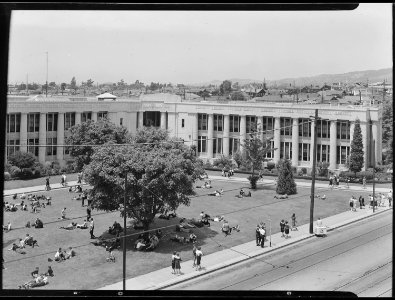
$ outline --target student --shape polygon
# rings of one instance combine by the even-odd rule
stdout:
[[[65,260],[64,251],[63,253],[62,248],[59,248],[57,252],[55,254],[55,261],[60,262],[63,260]]]
[[[88,221],[84,220],[83,224],[76,224],[76,228],[84,229],[88,228],[87,222]]]
[[[197,248],[195,244],[193,246],[193,251],[192,249],[194,259],[193,260],[193,267],[196,267],[196,261],[197,257],[196,256],[196,252]]]
[[[222,232],[224,232],[225,236],[225,237],[231,234],[231,229],[227,220],[224,220],[224,222],[222,226]]]
[[[49,177],[47,177],[46,180],[46,185],[45,190],[47,191],[51,190],[49,179]]]
[[[89,238],[93,239],[95,238],[94,233],[94,222],[92,217],[90,220],[90,235],[91,237]]]
[[[260,238],[260,242],[261,242],[260,244],[261,248],[264,248],[265,237],[266,235],[266,231],[263,226],[260,226],[259,230]]]
[[[203,252],[201,251],[201,247],[199,246],[196,251],[196,270],[201,270],[201,259],[203,255]]]
[[[53,277],[54,275],[54,274],[53,270],[51,266],[48,266],[48,269],[46,273],[45,272],[45,276],[49,276]]]
[[[280,230],[282,235],[280,236],[282,237],[286,236],[284,235],[285,225],[285,221],[283,220],[281,220],[280,225]]]
[[[257,224],[257,226],[255,230],[256,236],[256,245],[259,246],[260,246],[261,242],[260,232],[260,228],[261,228],[259,224]]]
[[[180,261],[182,260],[178,252],[177,252],[175,256],[174,255],[175,267],[175,272],[177,275],[181,275],[181,273],[180,268],[181,270]]]
[[[292,225],[291,230],[298,230],[298,228],[296,226],[297,221],[296,223],[296,216],[294,212],[291,218],[292,222]]]
[[[175,250],[172,255],[171,260],[172,274],[176,274],[175,267],[175,257],[177,253]]]
[[[64,207],[64,208],[61,212],[61,219],[66,219],[66,207]]]
[[[289,226],[288,221],[285,221],[284,231],[285,233],[285,237],[286,239],[289,238],[289,228],[290,230]]]
[[[39,274],[38,275],[39,271],[39,267],[36,267],[34,271],[31,272],[31,276],[34,278],[36,278]]]

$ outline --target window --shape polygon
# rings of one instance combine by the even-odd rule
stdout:
[[[270,151],[266,153],[266,158],[274,158],[274,150]],[[274,141],[270,141],[270,146],[272,150],[274,147]]]
[[[250,133],[257,130],[257,118],[254,116],[246,116],[246,133]]]
[[[73,112],[65,113],[64,122],[64,130],[68,130],[70,128],[75,125],[75,113]]]
[[[320,138],[329,138],[330,136],[330,130],[329,121],[322,120],[318,120],[317,123],[317,137]]]
[[[100,111],[102,112],[98,112],[97,115],[97,119],[98,121],[102,119],[104,119],[108,117],[108,112],[106,111]]]
[[[264,135],[268,135],[272,136],[273,134],[274,122],[274,118],[272,117],[263,117],[262,126],[262,130]]]
[[[28,132],[39,132],[39,131],[40,113],[29,113],[27,116],[27,120]]]
[[[239,148],[240,144],[240,140],[236,138],[230,138],[229,141],[229,155],[232,155],[238,151],[240,147]]]
[[[213,151],[214,155],[215,153],[222,154],[223,148],[223,139],[221,138],[214,138],[213,141]]]
[[[280,145],[280,158],[283,159],[288,159],[288,160],[292,158],[292,143],[290,142],[281,142]]]
[[[206,151],[207,141],[207,137],[205,136],[198,136],[198,152],[201,153],[203,152],[204,154]]]
[[[207,130],[207,114],[198,114],[198,130]]]
[[[329,162],[329,152],[330,146],[328,145],[324,145],[318,144],[317,147],[317,162]]]
[[[182,121],[181,127],[184,128],[185,126],[185,120],[183,118]]]
[[[349,121],[340,121],[338,122],[337,123],[337,139],[349,140],[350,138],[350,125]]]
[[[19,145],[20,145],[20,141],[18,140],[9,140],[7,146],[7,157],[15,153],[15,152],[20,150]]]
[[[39,139],[28,139],[28,152],[31,152],[33,155],[38,156],[39,152],[39,146],[38,148],[39,143]]]
[[[162,114],[158,111],[146,111],[148,112],[143,112],[143,126],[150,127],[160,127],[160,122],[161,118],[160,114]]]
[[[345,164],[350,153],[350,147],[348,146],[337,146],[337,164]]]
[[[224,120],[223,115],[214,114],[214,131],[221,131],[219,132],[223,131],[224,124]]]
[[[57,138],[47,138],[47,155],[49,156],[56,155],[57,153]]]
[[[299,143],[299,158],[298,156],[299,161],[310,161],[310,144],[303,143]]]
[[[240,116],[236,115],[230,115],[230,132],[240,132]]]
[[[280,130],[280,134],[284,136],[291,136],[292,134],[292,119],[290,118],[280,118],[280,125],[281,129]]]
[[[14,132],[20,132],[20,126],[21,118],[21,114],[7,114],[6,121],[6,129],[7,133]]]
[[[311,137],[311,121],[308,119],[299,119],[299,136],[306,137]]]
[[[58,115],[57,113],[48,113],[47,115],[47,119],[46,130],[49,131],[57,131]]]
[[[81,122],[85,122],[89,120],[92,120],[92,112],[83,112],[81,115]]]

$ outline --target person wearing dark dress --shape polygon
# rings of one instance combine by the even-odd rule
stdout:
[[[285,235],[284,236],[285,225],[285,221],[283,220],[281,220],[280,225],[281,234],[283,234],[280,236],[284,237]]]

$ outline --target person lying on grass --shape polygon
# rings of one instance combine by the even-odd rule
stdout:
[[[48,277],[43,274],[41,274],[32,280],[25,283],[19,286],[19,289],[27,289],[36,287],[43,286],[47,284],[48,284]]]
[[[78,223],[72,222],[65,227],[63,226],[59,227],[59,229],[72,230],[74,230],[76,228],[77,224]]]
[[[288,195],[286,194],[282,195],[275,195],[274,198],[277,199],[287,199],[288,197]]]
[[[7,250],[11,251],[15,251],[17,253],[21,254],[25,254],[27,253],[23,250],[20,249],[22,248],[15,243],[13,243],[11,248],[7,249]]]
[[[76,224],[76,228],[85,229],[89,228],[88,227],[88,224],[86,220],[83,220],[85,221],[81,224]]]

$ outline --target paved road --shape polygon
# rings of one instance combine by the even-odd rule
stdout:
[[[382,214],[333,231],[325,238],[317,238],[288,247],[269,255],[264,255],[260,257],[188,282],[168,288],[175,290],[294,290],[317,291],[350,291],[360,296],[392,296],[392,210]]]

